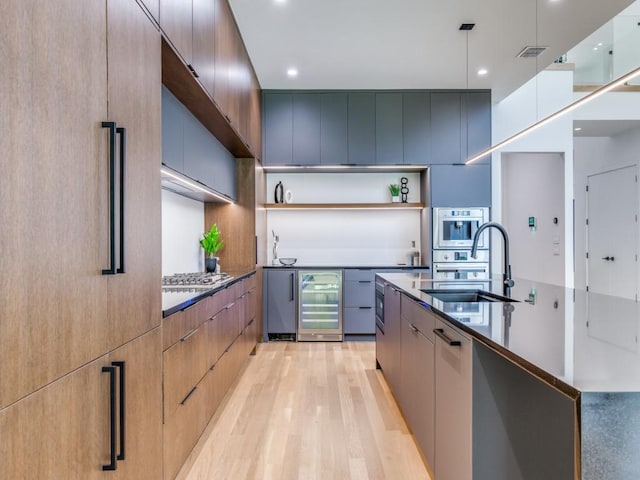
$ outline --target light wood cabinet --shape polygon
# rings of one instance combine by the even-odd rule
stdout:
[[[129,479],[154,480],[161,477],[162,425],[160,342],[160,329],[155,330],[102,357],[38,391],[0,412],[0,430],[2,434],[0,441],[0,478],[54,480],[65,478],[100,479]],[[102,466],[110,463],[110,376],[102,371],[103,367],[111,366],[113,362],[124,362],[124,369],[119,369],[118,380],[125,371],[124,383],[125,403],[119,404],[119,386],[116,393],[118,421],[125,411],[124,447],[125,459],[117,462],[115,471],[103,471]],[[120,439],[121,430],[118,424],[116,445],[119,454],[123,448]]]
[[[3,31],[13,31],[2,50],[2,65],[13,65],[0,73],[0,98],[14,100],[14,106],[2,118],[1,167],[7,181],[0,194],[4,208],[0,214],[0,220],[10,227],[2,229],[0,263],[10,282],[0,290],[3,308],[0,320],[0,361],[5,368],[0,379],[0,406],[7,405],[68,372],[160,324],[159,273],[160,192],[158,162],[160,139],[159,93],[160,83],[159,34],[134,0],[87,2],[64,0],[51,5],[38,2],[6,2],[0,22]],[[109,152],[108,131],[101,123],[110,119],[128,128],[125,197],[125,256],[129,264],[125,275],[104,276],[100,273],[109,266]],[[34,31],[39,36],[38,45],[48,45],[46,58],[31,49]],[[40,25],[37,29],[25,27],[21,12],[30,12],[29,26]]]
[[[227,0],[215,0],[215,7],[214,46],[215,51],[214,60],[215,72],[214,95],[214,99],[218,106],[226,117],[228,122],[232,121],[231,117],[229,113],[231,108],[231,87],[229,77],[229,73],[233,67],[234,47],[233,41],[234,27],[234,23],[232,13]]]
[[[120,186],[124,191],[124,232],[118,232],[123,237],[124,257],[123,274],[108,276],[110,349],[161,325],[161,291],[157,282],[161,275],[160,253],[161,223],[161,191],[160,180],[161,146],[161,41],[159,33],[134,0],[109,0],[107,4],[108,28],[108,61],[109,71],[108,94],[108,117],[126,130],[125,184]]]
[[[140,0],[145,7],[155,20],[158,21],[159,17],[160,9],[160,1],[158,0]]]
[[[191,0],[160,0],[160,25],[163,31],[187,65],[191,64],[193,60],[193,8]]]
[[[193,0],[193,50],[192,65],[198,76],[199,81],[212,98],[214,94],[215,68],[215,34],[214,30],[215,22],[215,0]]]
[[[17,0],[3,3],[0,26],[4,44],[0,52],[0,101],[5,107],[0,118],[0,170],[4,179],[0,194],[0,223],[0,267],[3,274],[0,319],[0,407],[5,406],[103,353],[107,345],[107,279],[100,274],[108,262],[107,162],[108,158],[107,132],[99,126],[107,117],[106,12],[105,2]],[[47,46],[47,55],[40,54],[42,44]],[[25,24],[25,13],[29,11],[29,23]],[[84,52],[73,56],[68,52]],[[81,71],[83,75],[70,74]]]

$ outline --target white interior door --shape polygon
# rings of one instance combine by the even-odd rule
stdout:
[[[632,166],[595,175],[588,176],[587,205],[587,283],[589,291],[599,293],[634,299],[637,294],[637,228],[638,198],[636,166]]]

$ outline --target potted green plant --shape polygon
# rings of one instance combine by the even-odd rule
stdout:
[[[390,183],[389,188],[392,198],[392,202],[399,202],[400,200],[400,196],[399,198],[400,192],[400,185],[398,184],[391,184]]]
[[[218,229],[217,224],[214,223],[209,231],[204,233],[200,243],[205,252],[205,268],[207,272],[215,272],[217,265],[218,256],[216,258],[216,254],[224,245],[224,241],[220,239],[221,232]]]

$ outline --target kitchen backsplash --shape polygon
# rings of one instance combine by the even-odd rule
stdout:
[[[163,189],[162,194],[162,272],[163,276],[179,273],[203,271],[203,254],[199,244],[204,228],[204,204]]]
[[[293,257],[298,259],[297,265],[391,265],[404,264],[413,240],[420,247],[420,209],[367,209],[355,210],[339,208],[325,209],[267,210],[268,256],[269,265],[273,259],[273,232],[279,236],[278,258]],[[282,180],[284,192],[291,191],[292,203],[323,204],[339,203],[343,204],[358,203],[383,204],[391,202],[388,184],[399,183],[402,176],[409,180],[408,202],[420,202],[420,174],[415,172],[337,173],[283,173],[269,172],[266,179],[267,203],[274,203],[274,190],[277,183]]]

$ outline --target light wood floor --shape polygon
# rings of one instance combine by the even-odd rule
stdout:
[[[212,420],[193,453],[178,476],[178,480],[259,479],[288,480],[378,479],[409,480],[430,479],[413,440],[381,373],[375,369],[375,346],[374,342],[312,343],[272,342],[258,345],[257,355],[250,359],[242,375]]]

